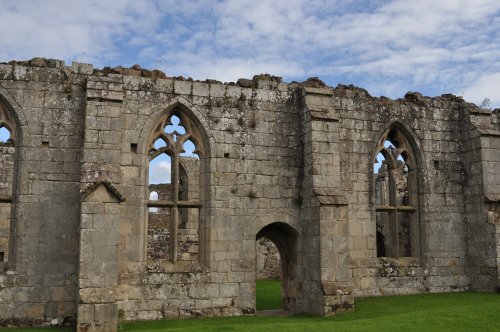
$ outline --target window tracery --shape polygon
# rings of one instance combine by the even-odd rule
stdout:
[[[11,113],[0,103],[0,264],[10,261],[9,255],[11,238],[11,223],[12,206],[14,191],[14,178],[16,159],[16,125]]]
[[[156,200],[150,197],[147,204],[150,210],[148,225],[148,259],[153,260],[163,259],[173,262],[180,261],[193,261],[198,260],[199,248],[199,210],[202,206],[200,195],[200,169],[204,150],[200,134],[196,126],[190,118],[180,110],[176,109],[174,111],[166,115],[158,124],[150,137],[148,148],[148,153],[150,165],[149,174],[150,191],[154,190],[157,194]],[[154,216],[151,209],[156,209]]]
[[[407,138],[398,128],[392,128],[385,133],[379,141],[374,167],[374,192],[376,224],[377,257],[419,257],[420,247],[419,239],[418,212],[417,167],[415,155]]]

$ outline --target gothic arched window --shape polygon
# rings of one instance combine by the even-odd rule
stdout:
[[[200,227],[200,209],[202,205],[202,165],[205,150],[200,132],[194,122],[180,108],[175,108],[164,116],[158,123],[150,137],[148,145],[149,169],[149,186],[150,192],[156,192],[157,197],[150,197],[147,204],[149,208],[148,219],[148,239],[147,252],[148,260],[187,261],[199,261]]]
[[[8,262],[10,258],[9,256],[11,227],[11,214],[14,191],[14,177],[16,161],[16,127],[15,122],[10,112],[0,103],[0,265],[4,262]]]
[[[417,165],[414,152],[406,136],[398,128],[393,127],[384,134],[379,142],[374,163],[374,194],[376,222],[377,257],[420,257],[420,239],[418,219]]]

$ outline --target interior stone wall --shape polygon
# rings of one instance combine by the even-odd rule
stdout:
[[[270,240],[264,237],[256,241],[256,280],[267,279],[281,279],[281,272],[282,264],[280,255],[278,249],[274,243]]]
[[[0,64],[0,103],[10,114],[16,127],[17,170],[13,174],[13,207],[10,220],[10,251],[9,260],[0,273],[0,320],[5,324],[40,324],[52,320],[74,322],[76,318],[78,289],[78,232],[80,220],[80,180],[86,94],[85,83],[88,76],[93,74],[92,66],[76,65],[72,69],[65,67],[62,61],[36,59],[30,62],[20,63]]]

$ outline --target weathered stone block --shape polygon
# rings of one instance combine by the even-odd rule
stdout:
[[[192,92],[192,82],[190,81],[176,81],[178,80],[174,81],[174,92],[175,94],[184,95],[190,95]]]
[[[117,304],[115,303],[106,303],[102,304],[96,304],[95,307],[94,320],[98,322],[116,322],[118,317],[118,313]]]

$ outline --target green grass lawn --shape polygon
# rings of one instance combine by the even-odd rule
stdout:
[[[120,331],[271,331],[275,332],[286,331],[401,331],[500,331],[500,295],[479,293],[453,293],[451,294],[431,294],[357,299],[355,303],[355,310],[326,318],[303,315],[288,317],[237,317],[155,321],[121,323]],[[279,282],[266,282],[258,282],[257,289],[257,307],[269,309],[281,307],[281,302],[276,300],[280,294],[280,287]],[[46,329],[15,329],[15,331],[49,331]],[[51,331],[64,331],[60,329],[51,329]]]
[[[278,280],[258,280],[256,283],[256,307],[257,311],[265,310],[280,309],[282,308],[281,291],[281,282]]]
[[[326,318],[303,315],[290,317],[246,317],[208,318],[192,320],[177,320],[124,323],[121,327],[123,331],[295,331],[405,331],[500,331],[500,296],[493,294],[471,293],[454,293],[452,294],[431,294],[357,299],[355,305],[355,310]]]

